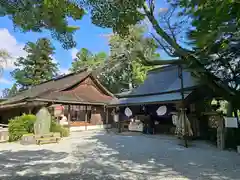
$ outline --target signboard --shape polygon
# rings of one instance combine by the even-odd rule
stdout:
[[[114,122],[118,122],[119,120],[119,115],[118,114],[114,114]]]
[[[142,132],[143,130],[143,124],[140,122],[130,122],[128,129],[129,127],[129,131],[137,131],[140,132],[138,131]]]
[[[225,123],[225,127],[230,128],[238,128],[238,124],[237,119],[236,117],[224,117]]]

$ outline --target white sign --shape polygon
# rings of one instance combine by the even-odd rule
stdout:
[[[114,114],[114,121],[117,122],[119,121],[119,114]]]
[[[143,130],[143,124],[140,122],[130,122],[129,127],[128,125],[129,131],[137,131],[140,132],[138,131],[142,132]]]
[[[128,117],[132,116],[132,111],[127,107],[124,112],[126,113],[124,114]]]
[[[237,119],[236,117],[224,117],[225,123],[225,127],[230,128],[238,128],[238,124]]]
[[[156,111],[158,116],[162,116],[166,114],[167,110],[167,107],[165,106],[161,106],[156,110],[158,111]]]

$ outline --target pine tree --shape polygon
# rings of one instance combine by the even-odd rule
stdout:
[[[55,48],[52,45],[49,40],[45,38],[40,38],[36,43],[32,42],[29,42],[25,45],[24,50],[28,53],[26,57],[19,57],[15,63],[16,69],[11,73],[12,77],[16,80],[16,84],[20,87],[20,90],[32,87],[33,86],[41,83],[52,78],[57,75],[58,68],[58,64],[55,63],[54,64],[52,54],[53,56]]]

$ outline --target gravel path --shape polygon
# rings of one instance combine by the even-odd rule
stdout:
[[[220,151],[210,146],[200,142],[190,148],[186,149],[178,145],[178,141],[174,138],[163,136],[124,135],[109,134],[102,132],[87,131],[89,132],[81,132],[73,133],[70,137],[63,140],[58,144],[51,144],[39,146],[35,145],[23,146],[16,143],[12,143],[0,144],[0,180],[10,179],[23,180],[31,179],[48,180],[46,179],[78,180],[82,179],[87,180],[92,180],[96,179],[105,180],[181,180],[205,180],[209,179],[216,180],[225,180],[240,179],[240,156],[234,152]]]

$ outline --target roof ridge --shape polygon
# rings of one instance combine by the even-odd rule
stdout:
[[[179,65],[171,64],[167,64],[169,65],[163,65],[159,67],[152,69],[147,72],[149,74],[150,73],[154,73],[160,70],[164,70],[173,68]]]

